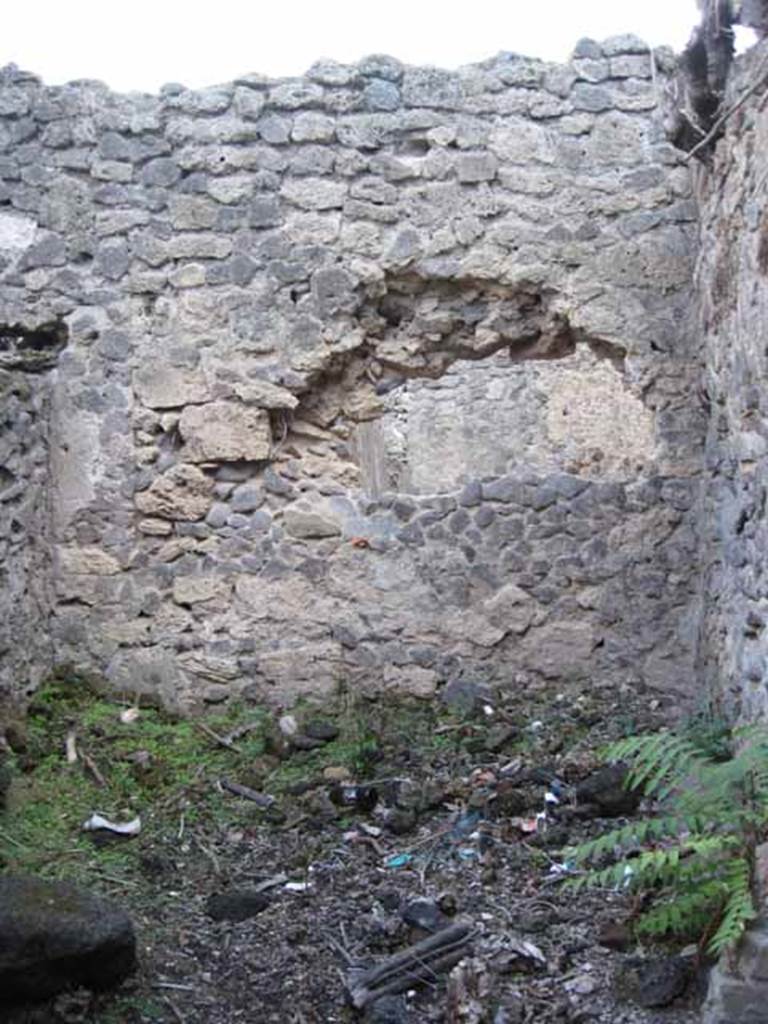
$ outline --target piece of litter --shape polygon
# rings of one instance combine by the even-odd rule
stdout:
[[[376,838],[382,836],[382,829],[379,827],[370,825],[364,822],[360,822],[356,825],[359,831],[370,837]]]
[[[115,823],[98,813],[93,813],[89,819],[81,825],[83,830],[90,831],[106,830],[118,834],[128,836],[136,835],[140,832],[141,826],[141,821],[139,816],[128,822],[124,823]]]
[[[556,863],[551,865],[549,869],[549,874],[553,876],[559,876],[573,873],[576,869],[575,862],[567,860],[559,864]]]
[[[386,867],[395,869],[403,867],[410,863],[413,859],[413,855],[404,853],[400,854],[394,855],[387,859],[386,863]]]
[[[547,963],[546,958],[541,950],[535,944],[516,935],[508,933],[505,938],[505,944],[508,950],[522,957],[543,965]]]
[[[558,805],[560,802],[557,796],[551,790],[546,792],[544,800],[546,805]]]
[[[120,722],[124,724],[130,724],[137,720],[140,714],[140,708],[133,706],[120,711],[119,718]]]
[[[288,882],[283,886],[286,891],[297,893],[302,893],[308,891],[310,888],[310,882]]]
[[[458,856],[463,860],[472,860],[478,858],[478,852],[474,848],[466,847],[462,847],[458,849]]]
[[[509,825],[519,831],[525,834],[535,833],[538,828],[538,822],[537,818],[531,818],[513,817],[509,819]]]
[[[287,877],[284,873],[280,873],[257,884],[254,888],[254,892],[259,893],[263,892],[271,888],[281,885],[287,881]]]

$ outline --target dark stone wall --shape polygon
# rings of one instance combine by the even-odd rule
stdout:
[[[765,388],[768,371],[768,115],[764,86],[728,122],[724,138],[718,143],[711,168],[700,172],[701,210],[701,243],[697,271],[701,332],[706,341],[706,371],[702,396],[709,410],[706,457],[704,572],[704,615],[701,636],[702,674],[721,696],[728,710],[747,719],[763,716],[768,708],[768,661],[766,657],[766,616],[768,612],[768,533],[766,515],[768,491],[768,393]],[[768,47],[764,41],[735,63],[727,101],[732,102],[750,87],[765,66]]]

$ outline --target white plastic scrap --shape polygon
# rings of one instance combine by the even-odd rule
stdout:
[[[121,711],[119,717],[120,722],[124,724],[130,724],[137,720],[140,714],[140,710],[138,707],[132,706]]]
[[[88,831],[106,830],[118,834],[128,836],[136,835],[140,832],[141,826],[141,821],[139,816],[128,822],[124,823],[115,823],[98,813],[95,813],[83,824],[82,829]]]

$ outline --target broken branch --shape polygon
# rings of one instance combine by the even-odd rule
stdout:
[[[384,995],[400,993],[407,990],[416,982],[433,982],[438,974],[448,971],[465,956],[477,932],[470,923],[458,923],[439,931],[389,958],[378,966],[361,971],[357,970],[349,972],[346,985],[351,1000],[356,1009],[363,1009],[370,1003]]]
[[[227,749],[233,750],[238,753],[242,753],[239,747],[230,740],[218,734],[203,722],[199,721],[195,723],[197,728],[218,744]]]
[[[234,782],[222,778],[219,782],[221,788],[236,795],[254,802],[262,809],[268,808],[274,804],[275,800],[273,796],[261,793],[247,786]]]

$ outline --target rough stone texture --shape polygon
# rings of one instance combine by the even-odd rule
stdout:
[[[47,515],[48,453],[50,390],[48,380],[38,380],[21,371],[0,370],[0,537],[0,693],[33,689],[51,663],[52,651],[47,629],[51,606],[46,582],[50,574],[50,526]]]
[[[429,694],[460,677],[512,687],[521,675],[690,690],[699,610],[696,513],[705,412],[694,399],[699,341],[689,322],[696,214],[688,171],[664,139],[659,108],[667,62],[630,36],[585,46],[567,67],[507,55],[455,72],[404,67],[391,58],[370,57],[356,67],[318,66],[308,78],[124,98],[93,82],[50,88],[12,67],[0,77],[0,323],[14,329],[8,373],[31,376],[16,358],[33,331],[61,323],[67,338],[53,330],[32,391],[40,403],[50,387],[49,510],[33,533],[58,552],[49,572],[40,571],[52,604],[27,612],[28,632],[51,637],[51,658],[105,673],[118,688],[153,691],[172,703],[195,703],[220,690],[283,704],[306,692],[329,693],[340,683]],[[30,573],[6,558],[5,567],[18,580]]]
[[[709,413],[706,452],[707,477],[703,555],[704,611],[701,654],[702,674],[722,697],[727,711],[748,720],[768,715],[768,652],[765,645],[768,608],[768,524],[765,511],[768,492],[768,399],[765,382],[768,366],[768,214],[768,112],[764,94],[758,92],[728,124],[725,136],[718,144],[710,172],[700,175],[702,244],[697,269],[701,332],[706,342],[706,365],[698,398]],[[768,50],[764,41],[736,62],[729,88],[731,101],[751,84]]]
[[[765,1020],[765,1007],[768,994],[768,922],[761,917],[748,930],[740,946],[736,963],[724,961],[716,965],[711,974],[707,998],[702,1010],[702,1024],[758,1024]]]
[[[0,1006],[44,999],[69,987],[83,986],[97,990],[107,989],[117,984],[134,970],[136,961],[135,936],[130,919],[117,905],[68,883],[16,876],[5,876],[0,879]]]

